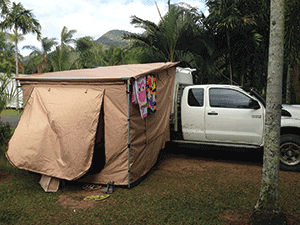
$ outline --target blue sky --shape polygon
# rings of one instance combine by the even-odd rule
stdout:
[[[74,38],[89,36],[96,39],[110,30],[116,29],[139,33],[143,31],[130,24],[130,16],[135,15],[143,19],[149,20],[156,23],[159,21],[159,15],[154,0],[120,0],[118,1],[112,0],[31,0],[21,0],[15,2],[21,2],[26,9],[31,9],[36,18],[40,23],[42,27],[42,37],[55,38],[59,39],[62,28],[65,26],[70,30],[76,28],[77,32],[74,36]],[[40,48],[40,43],[36,40],[36,36],[30,34],[25,36],[25,40],[20,43],[19,49],[24,56],[29,54],[29,50],[22,50],[23,45],[33,45]],[[188,0],[185,1],[171,0],[171,3],[185,2],[194,7],[195,7],[204,12],[206,11],[204,1]],[[156,1],[161,14],[164,15],[167,11],[167,0],[158,0]]]

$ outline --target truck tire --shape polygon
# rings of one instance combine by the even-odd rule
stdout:
[[[286,134],[281,136],[280,141],[280,156],[279,154],[280,162],[280,167],[282,170],[295,171],[299,171],[300,169],[300,137],[296,135],[292,134]]]

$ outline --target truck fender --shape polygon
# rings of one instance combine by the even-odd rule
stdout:
[[[300,121],[299,119],[291,118],[283,118],[285,117],[281,118],[281,128],[286,127],[291,127],[300,128]]]

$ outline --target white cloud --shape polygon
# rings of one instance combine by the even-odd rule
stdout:
[[[74,37],[90,36],[96,39],[110,30],[115,29],[125,30],[133,32],[143,32],[130,24],[132,14],[135,15],[146,20],[149,20],[156,23],[159,22],[159,15],[154,0],[135,0],[131,1],[125,0],[118,1],[102,0],[54,0],[50,1],[42,0],[20,0],[23,5],[27,9],[32,9],[34,14],[39,21],[42,27],[42,36],[51,38],[55,37],[59,40],[61,30],[65,25],[69,30],[74,29],[78,30]],[[20,43],[20,50],[23,55],[27,55],[29,52],[21,49],[22,46],[27,45],[34,45],[40,48],[40,43],[36,40],[36,36],[30,34],[25,36],[26,40]],[[161,0],[156,2],[161,13],[163,16],[167,11],[167,0]],[[200,9],[204,8],[204,2],[192,0],[190,1],[183,1],[194,7],[198,7]],[[181,2],[172,0],[171,3]]]

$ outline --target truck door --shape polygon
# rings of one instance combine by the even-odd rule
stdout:
[[[205,133],[204,114],[205,110],[204,109],[204,89],[195,87],[186,87],[183,94],[181,107],[182,127],[182,131],[184,140],[201,141],[205,141]]]
[[[259,108],[254,110],[251,106],[252,98],[239,90],[227,88],[217,88],[213,87],[208,89],[209,99],[205,112],[205,125],[206,131],[205,135],[208,140],[214,142],[235,143],[255,145],[259,145],[262,143],[264,120],[264,109],[261,103],[259,103]]]

